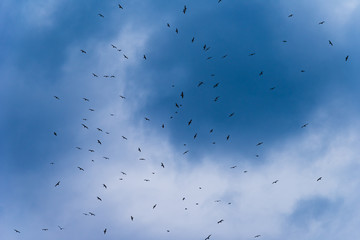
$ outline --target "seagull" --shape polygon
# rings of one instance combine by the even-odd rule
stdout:
[[[211,129],[210,132],[211,134],[213,131],[213,129]]]
[[[97,128],[97,130],[102,132],[103,130],[99,128]]]
[[[144,179],[144,181],[149,182],[151,180],[147,179]]]
[[[90,108],[89,110],[91,111],[95,111],[95,110]]]
[[[85,98],[82,99],[85,101],[89,101],[89,99]]]
[[[293,14],[289,14],[291,15],[288,15],[288,17],[293,17]]]
[[[186,5],[184,5],[183,13],[185,14],[187,9]]]
[[[146,121],[150,121],[150,119],[146,117],[145,118]]]
[[[59,180],[55,185],[55,187],[59,186],[60,182]]]
[[[236,166],[229,167],[232,169],[236,168],[238,166],[234,165]]]
[[[194,36],[191,41],[193,43],[195,39]]]
[[[92,216],[95,216],[95,214],[91,212],[88,213]]]
[[[121,137],[126,140],[128,139],[124,136]]]
[[[259,74],[259,76],[262,76],[263,75],[263,71],[262,70]]]
[[[128,175],[124,172],[120,172],[124,175]]]
[[[199,87],[205,82],[200,81],[197,87]]]
[[[57,133],[55,132],[52,133],[56,136],[57,136]]]
[[[128,57],[124,54],[123,53],[124,58],[128,59]]]
[[[214,88],[218,87],[219,83],[217,83],[212,87]]]
[[[125,99],[127,98],[125,97],[121,95],[120,94],[120,98]]]
[[[80,51],[85,54],[88,53],[86,51],[81,49]]]
[[[193,138],[195,139],[197,137],[197,133],[196,132]]]
[[[226,139],[229,140],[230,135],[228,135]]]
[[[79,150],[81,150],[81,148],[79,147],[75,147]]]
[[[49,229],[46,228],[42,229],[42,231],[49,231],[47,230]]]
[[[225,58],[229,55],[226,54],[221,57],[224,58]]]
[[[188,150],[184,152],[183,155],[189,152],[189,150]]]
[[[167,25],[170,29],[170,24],[168,23],[167,24]]]
[[[178,29],[176,27],[176,30],[175,30],[178,35]]]
[[[114,45],[112,44],[111,44],[112,47],[116,49],[118,48]]]
[[[132,215],[131,218],[132,222],[134,218]]]
[[[182,91],[180,95],[183,99],[184,97],[184,93]]]
[[[90,152],[96,152],[92,149],[87,150]]]
[[[109,157],[103,157],[104,159],[109,160]]]
[[[144,53],[143,58],[146,60],[147,59],[145,54]]]

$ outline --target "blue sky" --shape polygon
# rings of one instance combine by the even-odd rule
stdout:
[[[251,239],[258,234],[263,239],[320,239],[358,238],[359,200],[358,159],[359,103],[357,72],[360,34],[357,28],[359,3],[355,0],[277,1],[160,1],[21,1],[16,3],[6,0],[0,3],[1,52],[0,61],[1,90],[0,147],[0,233],[7,239],[103,239],[204,239],[211,233],[211,239]],[[85,216],[92,211],[96,216]],[[182,13],[185,4],[188,11]]]

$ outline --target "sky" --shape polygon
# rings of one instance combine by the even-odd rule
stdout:
[[[0,3],[1,54],[0,59],[0,239],[173,239],[285,239],[355,239],[360,237],[360,193],[359,131],[360,127],[358,65],[360,33],[358,29],[360,1],[354,0],[279,0],[275,1],[247,0],[150,1],[142,0],[106,1],[30,0],[13,1],[5,0]]]

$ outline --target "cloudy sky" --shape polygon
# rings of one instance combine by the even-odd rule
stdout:
[[[252,239],[259,234],[259,239],[355,239],[360,237],[360,189],[359,82],[358,73],[360,32],[358,28],[360,4],[359,0],[280,0],[276,1],[246,0],[151,1],[141,0],[108,1],[30,0],[13,1],[5,0],[0,3],[1,52],[0,61],[0,164],[0,239],[7,239],[206,239]]]

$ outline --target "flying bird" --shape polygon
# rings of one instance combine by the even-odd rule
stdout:
[[[97,198],[100,202],[101,201],[103,200],[101,198],[97,196]]]
[[[170,29],[170,24],[168,23],[167,24],[167,25]]]
[[[186,5],[184,5],[183,12],[185,14],[187,9]]]
[[[42,229],[42,231],[49,231],[47,230],[49,229],[46,228]]]
[[[59,186],[60,182],[59,180],[55,185],[55,187]]]
[[[89,101],[89,99],[85,98],[82,99],[85,101]]]
[[[229,117],[235,116],[233,115],[236,113],[232,112],[234,113],[229,114]]]
[[[270,89],[271,91],[275,89],[277,87],[271,87]]]
[[[107,231],[107,228],[105,228],[103,232],[104,232],[105,235]]]
[[[145,54],[144,53],[143,58],[146,60],[147,59]]]
[[[214,101],[217,102],[220,97],[221,96],[216,96],[218,97],[215,97]]]
[[[83,127],[87,129],[89,128],[84,124],[82,124]]]
[[[105,184],[103,184],[103,186],[106,190],[107,189],[107,185]]]
[[[81,49],[80,51],[85,54],[87,53],[85,50]]]
[[[191,41],[193,43],[195,39],[194,36]]]
[[[101,145],[103,143],[99,140],[96,141]]]
[[[57,136],[57,133],[55,132],[52,133],[56,136]]]
[[[134,219],[134,217],[132,215],[131,218],[132,222]]]
[[[258,142],[256,146],[259,146],[263,144],[263,142],[259,142],[259,144]]]
[[[217,83],[212,87],[214,88],[218,87],[219,83]]]
[[[232,169],[236,168],[238,166],[234,165],[236,166],[229,167]]]
[[[222,219],[217,222],[219,224],[223,222],[225,220]]]
[[[199,87],[205,82],[200,81],[197,87]]]
[[[150,119],[146,117],[145,118],[146,121],[150,121]]]
[[[209,235],[205,238],[205,240],[209,240],[211,236],[211,234]],[[220,2],[221,0],[218,1]]]
[[[175,30],[178,35],[178,29],[176,27],[176,30]]]
[[[79,170],[84,171],[84,169],[80,167],[78,167]]]
[[[319,181],[323,178],[321,177],[320,177],[316,180]]]
[[[118,95],[120,96],[120,98],[125,99],[127,98],[121,95]]]
[[[183,155],[189,152],[189,150],[188,150],[184,152]]]
[[[165,168],[164,164],[161,162],[161,167]]]
[[[291,15],[288,15],[288,17],[293,17],[293,14],[289,14]]]
[[[95,150],[91,149],[87,150],[90,152],[95,152]]]
[[[128,59],[128,57],[124,54],[123,53],[124,58]]]
[[[319,22],[319,24],[324,24],[325,22],[326,21],[323,21]]]
[[[94,77],[98,77],[98,75],[94,73],[92,73]]]
[[[197,134],[196,132],[193,138],[196,139],[197,135]]]
[[[118,6],[120,9],[124,9],[123,8],[119,3]]]
[[[99,13],[98,15],[103,18],[105,17],[103,15]]]
[[[180,95],[183,99],[184,97],[184,93],[182,91]]]
[[[345,61],[348,61],[349,56],[348,54],[345,58]]]
[[[332,47],[333,45],[333,44],[329,39],[329,43]]]
[[[55,99],[59,100],[61,99],[57,96],[54,96]]]
[[[271,183],[274,184],[275,184],[279,181],[277,180],[276,180]]]
[[[157,205],[156,203],[153,207],[154,210]]]
[[[190,119],[188,123],[188,127],[192,122],[192,119]]]
[[[93,112],[94,111],[96,110],[90,108],[89,110]]]
[[[20,231],[16,229],[13,230],[17,233],[20,233]]]
[[[261,236],[262,235],[258,235],[254,236],[254,238],[257,238]]]
[[[229,134],[226,138],[226,140],[229,140],[230,135]]]
[[[92,216],[95,216],[95,214],[91,212],[88,213]]]
[[[128,139],[124,136],[121,137],[126,140]]]
[[[61,230],[65,229],[63,227],[59,226],[57,227]]]
[[[310,123],[307,123],[301,126],[301,128],[303,128],[308,127],[306,126]]]

